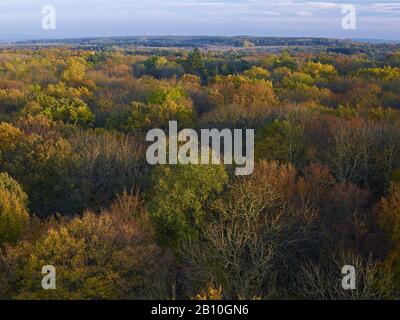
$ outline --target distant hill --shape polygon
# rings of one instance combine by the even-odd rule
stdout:
[[[216,50],[220,51],[233,50],[256,50],[268,52],[277,52],[287,49],[312,53],[323,52],[327,52],[346,55],[359,54],[363,54],[373,57],[381,56],[391,52],[400,50],[400,42],[369,39],[344,39],[301,37],[267,37],[235,36],[231,37],[221,36],[123,36],[119,37],[92,37],[69,39],[50,39],[42,40],[38,39],[19,41],[14,42],[13,45],[20,46],[48,46],[67,45],[92,50],[104,50],[109,49],[115,46],[137,51],[143,50],[147,51],[152,50],[177,48],[188,49],[192,49],[196,47],[207,50]]]
[[[0,42],[10,42],[18,44],[70,44],[91,45],[95,44],[100,45],[130,45],[150,47],[194,47],[217,46],[249,47],[266,46],[329,46],[343,44],[354,42],[385,44],[399,44],[400,40],[387,40],[362,38],[344,39],[305,37],[282,37],[224,36],[127,36],[105,37],[58,38],[40,38],[39,36],[0,34]]]
[[[33,39],[40,39],[39,37],[30,35],[24,35],[6,34],[0,33],[0,43],[13,43],[21,41],[30,41]]]
[[[95,37],[68,39],[55,39],[20,41],[16,43],[23,44],[58,43],[88,45],[130,45],[150,47],[196,47],[219,46],[245,47],[270,46],[311,46],[309,45],[318,46],[337,45],[341,43],[345,43],[349,40],[343,40],[323,38],[301,37],[262,37],[240,36],[227,37],[219,36],[130,36],[128,37]]]
[[[400,40],[391,40],[373,39],[356,38],[351,40],[355,42],[371,43],[382,44],[386,43],[393,44],[400,44]]]

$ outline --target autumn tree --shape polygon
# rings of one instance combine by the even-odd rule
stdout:
[[[173,276],[171,269],[173,261],[169,255],[162,250],[155,244],[151,227],[147,222],[146,213],[143,209],[138,198],[125,195],[118,200],[109,210],[105,210],[98,214],[87,212],[82,216],[78,216],[70,220],[60,220],[55,223],[49,222],[46,230],[38,239],[20,242],[15,246],[10,246],[0,253],[0,298],[5,299],[72,299],[159,299],[171,297]],[[40,285],[43,276],[41,272],[42,266],[52,264],[57,270],[57,290],[43,290]]]
[[[21,235],[21,234],[29,219],[28,209],[27,208],[28,200],[27,196],[18,183],[6,173],[0,173],[0,245],[7,243],[13,243],[17,241]]]
[[[197,282],[187,283],[189,289],[197,291],[196,285],[202,287],[211,281],[222,286],[222,296],[227,299],[251,299],[256,297],[269,298],[276,297],[288,274],[287,268],[296,268],[297,258],[304,257],[314,236],[312,231],[313,217],[311,213],[300,210],[296,211],[289,203],[290,193],[294,188],[296,171],[292,165],[280,165],[275,162],[269,163],[264,161],[258,163],[253,174],[249,177],[237,178],[228,184],[228,189],[221,198],[216,200],[211,208],[212,213],[202,226],[199,239],[188,239],[180,243],[180,252],[188,281],[192,278],[189,274],[198,274]]]

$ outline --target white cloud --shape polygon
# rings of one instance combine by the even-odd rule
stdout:
[[[297,16],[304,17],[312,17],[313,15],[313,13],[306,11],[296,11],[294,12]]]

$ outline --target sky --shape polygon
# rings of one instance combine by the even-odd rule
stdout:
[[[400,0],[388,0],[380,2],[372,0],[325,1],[283,0],[85,0],[0,0],[0,40],[16,40],[34,38],[75,38],[92,36],[177,35],[213,35],[226,36],[241,35],[264,36],[302,36],[344,38],[358,38],[400,40]],[[356,12],[356,30],[346,30],[342,29],[342,8],[344,4],[354,5]],[[45,4],[53,6],[56,11],[56,28],[48,30],[42,29],[42,8]]]

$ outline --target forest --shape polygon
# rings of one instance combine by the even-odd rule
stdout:
[[[156,49],[134,50],[125,46],[34,45],[4,46],[0,49],[0,299],[195,299],[199,300],[344,299],[400,299],[400,48],[395,45],[356,44],[356,50],[343,50],[340,44],[325,40],[333,46],[312,52],[286,46],[274,53],[255,50]],[[235,165],[149,165],[146,159],[146,132],[153,128],[168,129],[169,121],[177,121],[180,128],[255,129],[255,169],[250,176],[235,176]],[[51,264],[57,271],[57,290],[45,290],[41,287],[42,267]],[[357,272],[357,289],[345,291],[342,287],[342,268],[345,264],[354,266]],[[252,48],[251,42],[239,45]]]

